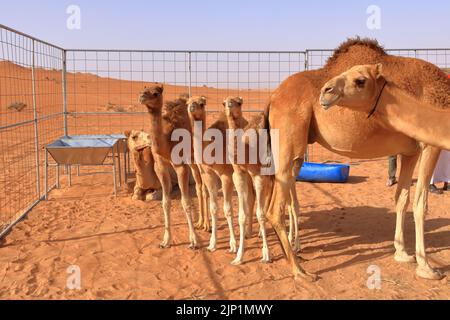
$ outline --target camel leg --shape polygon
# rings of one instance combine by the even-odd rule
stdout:
[[[293,217],[294,213],[293,214],[292,206],[290,206],[288,207],[289,219],[289,230],[288,237],[289,241],[292,245],[293,242],[294,234],[294,221]]]
[[[236,169],[233,174],[233,181],[238,194],[239,210],[239,222],[240,240],[238,252],[236,258],[232,263],[234,265],[238,265],[242,264],[243,257],[245,248],[244,249],[245,244],[246,226],[248,212],[246,212],[248,209],[248,180],[247,173],[239,169]]]
[[[237,252],[235,232],[234,231],[233,216],[232,199],[233,187],[233,183],[232,176],[226,175],[222,175],[221,178],[222,184],[224,208],[223,207],[225,217],[226,217],[229,229],[230,237],[230,253],[235,253]]]
[[[426,254],[424,236],[424,222],[426,213],[428,209],[428,190],[432,175],[440,154],[440,150],[434,147],[426,146],[422,152],[419,169],[419,174],[414,203],[414,213],[416,237],[416,259],[418,264],[416,272],[419,277],[432,280],[438,280],[443,278],[442,274],[438,271],[433,269],[429,264]]]
[[[254,215],[253,214],[255,205],[255,201],[256,197],[255,192],[252,181],[252,178],[247,173],[247,210],[246,208],[247,216],[247,227],[245,237],[248,239],[252,238],[253,232]],[[261,237],[261,229],[259,233]]]
[[[207,186],[204,182],[202,187],[203,191],[203,207],[204,212],[203,225],[201,228],[203,231],[207,232],[211,232],[211,226],[209,218],[210,206],[209,208],[210,201],[210,197]]]
[[[298,253],[300,250],[299,226],[300,208],[296,190],[296,179],[299,174],[304,161],[304,159],[299,159],[294,161],[293,176],[293,181],[291,187],[290,196],[291,202],[289,210],[290,214],[290,227],[289,240],[293,247],[294,253]]]
[[[395,260],[398,262],[407,263],[411,263],[415,262],[415,257],[407,254],[405,249],[404,232],[405,215],[407,211],[410,200],[410,188],[411,186],[413,173],[418,160],[418,155],[410,156],[401,155],[401,167],[395,199],[396,207],[397,220],[396,224],[395,239],[394,245],[396,250],[395,255]]]
[[[159,157],[155,159],[155,172],[161,184],[163,193],[162,198],[162,204],[164,215],[164,237],[162,242],[159,247],[163,249],[170,248],[172,239],[171,234],[170,218],[171,204],[171,178],[169,170],[170,165],[163,162]]]
[[[181,192],[182,201],[182,205],[185,212],[188,224],[189,230],[189,238],[190,242],[189,249],[198,249],[198,243],[197,238],[192,220],[192,214],[193,214],[191,198],[189,192],[189,167],[185,165],[175,167],[178,180],[179,187]]]
[[[209,247],[206,249],[211,252],[216,251],[217,247],[217,219],[218,205],[217,207],[218,199],[218,193],[219,189],[218,182],[216,178],[215,174],[208,173],[204,173],[203,177],[204,177],[205,186],[207,187],[207,191],[209,195],[210,211],[211,218],[212,222],[212,232]]]
[[[203,228],[205,215],[204,199],[205,195],[203,193],[203,181],[201,175],[200,170],[198,166],[194,164],[191,167],[192,174],[195,182],[197,196],[198,198],[199,208],[199,212],[197,222],[195,225],[195,229],[199,229]]]
[[[290,195],[290,191],[292,187],[292,171],[289,165],[285,163],[283,171],[281,165],[275,180],[275,184],[273,189],[272,198],[268,212],[267,218],[272,225],[281,243],[283,251],[291,266],[295,277],[301,277],[311,281],[317,280],[317,276],[309,273],[302,269],[293,251],[286,231],[284,217],[284,210]]]
[[[266,220],[266,215],[265,213],[267,208],[266,203],[267,197],[269,197],[269,193],[265,190],[271,190],[271,184],[270,177],[257,175],[252,175],[253,185],[254,183],[256,194],[256,213],[260,229],[262,239],[263,243],[262,254],[262,258],[261,262],[266,263],[270,263],[271,261],[267,238],[266,230],[265,226]]]
[[[293,248],[294,253],[296,253],[300,252],[300,247],[299,226],[299,222],[300,210],[299,203],[296,191],[295,184],[291,187],[291,196],[290,215],[291,225],[293,226],[293,230],[290,230],[290,236],[289,238]],[[293,237],[291,232],[295,233],[294,234]]]

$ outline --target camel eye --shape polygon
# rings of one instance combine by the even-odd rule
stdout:
[[[365,86],[366,80],[365,78],[358,78],[360,79],[356,79],[355,82],[356,86],[360,88],[363,88]]]

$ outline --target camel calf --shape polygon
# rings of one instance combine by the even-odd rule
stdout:
[[[151,148],[151,140],[150,135],[143,131],[131,130],[133,131],[126,131],[125,135],[127,138],[127,143],[131,156],[134,167],[136,171],[136,181],[133,193],[132,199],[143,201],[161,200],[162,196],[162,187],[159,181],[154,168],[155,163]],[[175,171],[172,168],[170,173],[173,187],[177,184],[177,180]]]

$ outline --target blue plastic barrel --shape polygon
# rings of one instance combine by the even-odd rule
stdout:
[[[309,163],[305,162],[302,167],[299,175],[297,178],[298,181],[313,182],[343,183],[346,183],[348,180],[350,172],[350,165],[334,164],[325,164]]]

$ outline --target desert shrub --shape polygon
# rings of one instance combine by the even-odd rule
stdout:
[[[107,107],[106,105],[107,111],[118,112],[124,112],[126,111],[124,107],[122,106],[116,105],[110,102],[108,102]]]
[[[13,102],[15,103],[11,103],[8,107],[8,110],[14,110],[18,112],[20,112],[24,110],[27,106],[25,103],[19,102]]]

